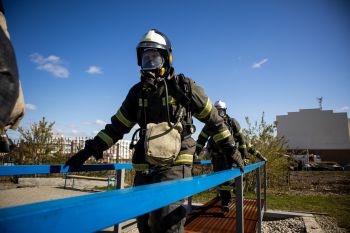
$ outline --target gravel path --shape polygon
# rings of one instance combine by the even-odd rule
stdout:
[[[324,231],[326,233],[347,233],[347,230],[345,229],[340,228],[337,226],[336,219],[332,217],[324,215],[314,215],[317,222],[321,227]]]
[[[288,233],[305,233],[306,228],[303,219],[299,217],[295,218],[292,218],[280,220],[263,221],[262,226],[262,232],[265,233],[281,233],[279,232]],[[314,217],[316,221],[320,226],[324,232],[325,233],[346,233],[349,232],[345,229],[343,229],[338,227],[335,218],[324,215],[314,215]]]
[[[264,221],[262,223],[262,232],[265,233],[281,233],[279,232],[288,233],[304,233],[305,231],[305,226],[303,221],[302,218],[296,217],[298,218],[291,218],[282,220]]]
[[[19,188],[3,190],[0,190],[0,208],[18,205],[33,203],[37,202],[44,201],[59,199],[70,197],[90,194],[92,191],[79,191],[60,188],[51,187],[47,187],[35,187]]]

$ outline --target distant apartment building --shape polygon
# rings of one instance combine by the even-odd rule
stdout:
[[[100,162],[116,163],[125,162],[129,160],[130,161],[132,157],[132,150],[130,149],[130,145],[131,141],[129,140],[120,140],[111,147],[103,152],[103,161]],[[62,149],[64,154],[73,154],[78,152],[79,150],[84,148],[85,142],[85,141],[90,138],[55,138],[54,140],[57,147],[56,151],[60,149],[61,145],[62,146],[64,147]]]
[[[298,151],[307,150],[311,153],[318,154],[321,156],[322,160],[328,160],[340,162],[342,164],[350,162],[350,120],[347,116],[347,113],[335,113],[331,110],[323,110],[319,109],[302,109],[298,112],[290,112],[286,115],[281,115],[276,117],[277,125],[277,135],[285,137],[288,143],[289,149]]]

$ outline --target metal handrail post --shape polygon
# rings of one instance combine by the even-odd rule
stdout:
[[[67,173],[64,174],[65,178],[64,189],[66,189],[67,177]]]
[[[256,170],[257,186],[257,203],[258,225],[258,233],[261,233],[262,215],[261,210],[261,189],[260,172],[260,168],[259,166]]]
[[[117,173],[116,180],[117,178],[117,189],[124,189],[125,181],[125,169],[120,169],[122,170],[118,170]]]
[[[241,175],[236,178],[235,177],[236,203],[236,233],[244,233],[244,214],[243,207],[244,209],[243,198],[243,174],[241,174]]]
[[[125,179],[125,169],[120,169],[122,170],[117,170],[115,180],[117,187],[117,189],[124,189]],[[121,233],[122,231],[122,224],[117,224],[113,226],[115,227],[114,228],[113,232],[117,233]]]
[[[72,188],[74,188],[75,182],[75,178],[73,178],[72,183]]]
[[[267,211],[267,170],[266,163],[265,161],[264,168],[264,211]]]
[[[187,198],[187,213],[191,213],[192,211],[192,196],[191,196]]]

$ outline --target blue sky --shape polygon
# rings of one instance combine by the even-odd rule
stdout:
[[[263,111],[266,119],[270,123],[276,119],[276,115],[282,115],[301,109],[318,107],[317,97],[323,97],[323,109],[350,113],[350,2],[337,0],[249,1],[155,1],[110,1],[54,0],[48,1],[30,0],[3,0],[6,13],[8,28],[16,54],[27,110],[21,126],[26,127],[44,117],[51,122],[55,121],[55,133],[67,136],[93,136],[109,122],[112,115],[116,113],[131,86],[139,81],[139,68],[136,62],[136,45],[143,34],[150,28],[156,28],[168,35],[173,45],[174,64],[175,70],[190,77],[203,87],[212,101],[222,99],[227,103],[230,115],[238,119],[243,127],[247,126],[244,119],[247,115],[253,121],[260,120]],[[198,129],[203,125],[197,123]]]

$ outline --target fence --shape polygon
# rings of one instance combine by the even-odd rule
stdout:
[[[194,177],[123,189],[122,182],[119,190],[63,199],[0,209],[0,232],[26,232],[29,230],[37,233],[50,231],[54,233],[69,232],[94,232],[130,219],[206,190],[216,186],[228,180],[235,179],[236,185],[236,207],[237,219],[236,232],[244,233],[243,202],[243,175],[255,170],[257,171],[257,191],[258,227],[260,233],[262,216],[261,209],[261,202],[260,167],[264,166],[264,197],[266,206],[266,169],[265,162],[258,162],[258,163],[246,166],[243,174],[238,168]],[[73,170],[69,168],[65,168],[61,165],[36,165],[31,166],[0,166],[0,176],[14,175],[36,173],[42,174],[47,173],[65,173]],[[132,169],[132,164],[109,164],[107,165],[85,165],[78,171],[99,170],[121,170],[119,181],[123,180],[123,173],[124,169]]]

